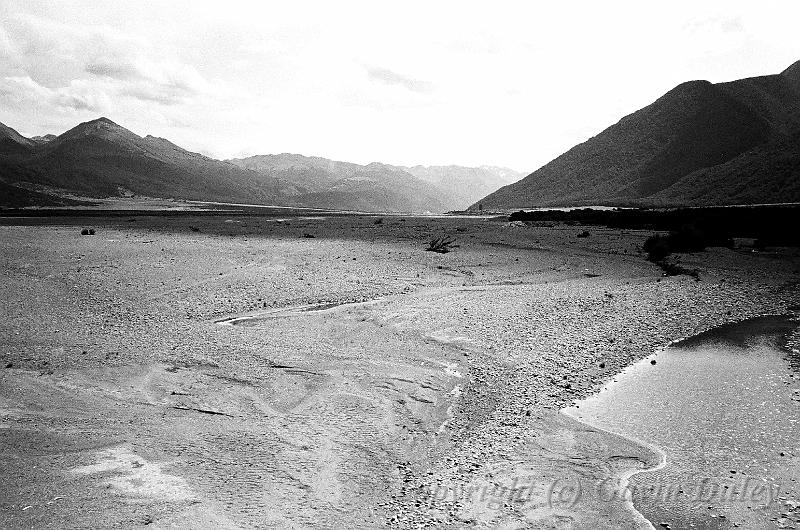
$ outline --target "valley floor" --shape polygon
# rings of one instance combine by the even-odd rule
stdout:
[[[487,526],[509,528],[636,528],[647,524],[621,499],[600,499],[595,491],[573,492],[570,487],[578,477],[601,480],[657,463],[658,455],[639,444],[584,426],[558,410],[598,388],[629,364],[672,341],[722,323],[762,314],[783,313],[800,302],[798,252],[785,249],[758,253],[718,249],[682,257],[685,265],[700,270],[700,280],[685,276],[665,277],[638,252],[648,232],[590,228],[590,237],[576,238],[582,227],[525,227],[489,219],[352,216],[277,219],[266,217],[122,217],[83,219],[0,219],[0,526],[12,528],[124,528],[148,525],[157,528],[338,528]],[[461,247],[446,255],[423,251],[427,241],[443,233],[456,237]],[[96,228],[95,236],[79,236],[83,226]]]

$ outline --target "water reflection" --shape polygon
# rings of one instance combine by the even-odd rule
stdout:
[[[665,453],[666,464],[655,471],[639,473],[629,480],[634,506],[657,527],[682,528],[764,528],[795,527],[800,521],[797,505],[800,471],[800,381],[793,377],[781,346],[783,337],[798,325],[787,317],[761,317],[736,324],[723,326],[681,342],[630,367],[599,393],[564,411],[570,415],[592,425],[655,445]]]

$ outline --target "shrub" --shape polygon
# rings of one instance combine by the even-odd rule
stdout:
[[[666,236],[656,234],[648,238],[644,243],[643,248],[648,254],[647,260],[657,264],[664,272],[666,276],[673,276],[685,274],[693,277],[699,281],[699,275],[698,271],[692,269],[688,269],[678,264],[669,262],[666,258],[674,251],[687,251],[686,248],[696,248],[696,244],[690,239],[682,239],[683,236],[672,233]]]
[[[449,252],[453,249],[458,247],[458,245],[455,245],[455,239],[451,238],[448,236],[444,236],[442,237],[433,239],[429,242],[428,247],[424,250],[443,254]]]
[[[651,236],[644,242],[643,247],[644,250],[648,255],[647,259],[652,262],[657,262],[667,257],[672,251],[666,236],[656,234]]]
[[[699,281],[700,279],[698,270],[693,269],[689,269],[680,265],[675,263],[671,263],[666,260],[662,260],[658,262],[658,264],[664,272],[666,276],[688,275],[694,278]]]
[[[733,249],[734,242],[732,238],[723,232],[709,229],[701,229],[694,225],[688,224],[682,226],[677,230],[672,231],[666,236],[656,234],[648,238],[642,247],[648,254],[648,260],[658,262],[674,252],[681,252],[688,253],[701,251],[710,246],[722,246]]]
[[[711,242],[712,238],[707,234],[693,225],[683,225],[679,230],[670,232],[667,237],[669,245],[673,252],[695,252],[704,250]]]

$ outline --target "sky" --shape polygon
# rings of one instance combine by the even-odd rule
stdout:
[[[64,132],[78,123],[105,116],[136,133],[164,137],[188,149],[219,158],[290,152],[361,163],[380,162],[405,165],[499,165],[528,173],[652,101],[684,80],[703,79],[718,82],[779,72],[800,58],[800,1],[565,1],[561,2],[505,1],[304,2],[177,1],[74,1],[0,0],[0,121],[27,136]]]

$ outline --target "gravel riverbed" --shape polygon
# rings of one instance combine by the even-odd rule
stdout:
[[[654,452],[629,440],[587,427],[558,412],[561,408],[595,391],[629,364],[674,341],[717,325],[758,315],[790,313],[800,302],[800,259],[793,249],[713,249],[679,258],[684,266],[699,270],[699,280],[689,276],[666,277],[639,252],[649,232],[589,227],[590,237],[576,237],[583,227],[513,225],[497,219],[352,216],[278,219],[263,217],[124,217],[81,219],[2,219],[0,226],[2,315],[0,321],[0,520],[9,528],[183,527],[366,528],[380,527],[635,528],[648,525],[627,503],[582,490],[579,505],[566,487],[577,476],[599,481],[657,463]],[[429,239],[445,234],[456,237],[459,247],[446,255],[423,251]],[[235,326],[216,321],[251,316]],[[83,226],[95,227],[96,236],[80,236]]]

